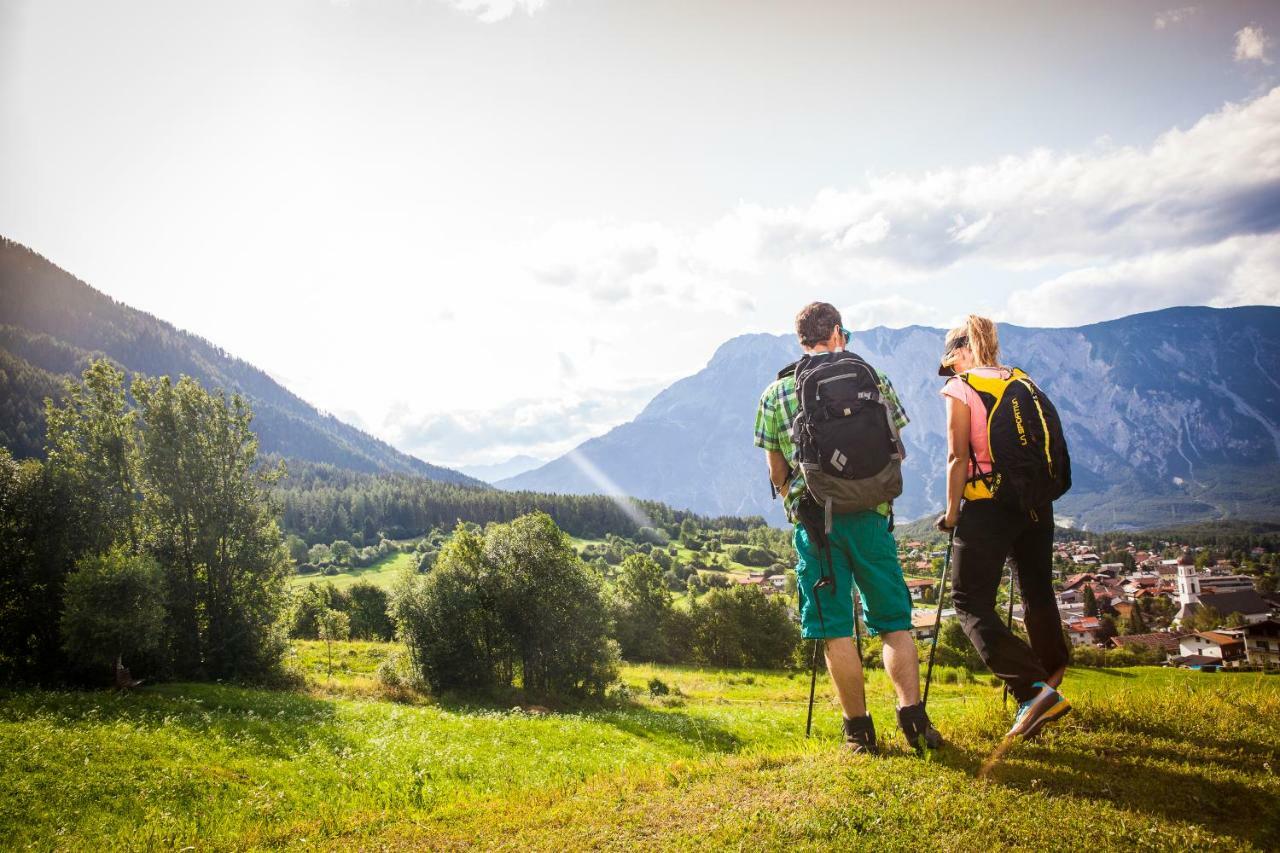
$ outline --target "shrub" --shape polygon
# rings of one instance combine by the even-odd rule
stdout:
[[[346,612],[350,607],[350,600],[347,594],[339,590],[330,582],[323,583],[311,583],[295,593],[293,612],[289,632],[290,637],[308,639],[318,639],[320,635],[319,620],[324,611],[331,609]]]
[[[668,695],[671,691],[667,684],[658,677],[653,677],[648,684],[648,691],[651,696],[656,697]]]
[[[692,653],[695,661],[730,667],[782,668],[791,663],[800,640],[800,630],[791,619],[782,601],[768,598],[756,586],[738,586],[728,590],[712,590],[691,613],[694,624]]]
[[[599,695],[616,676],[617,644],[608,637],[608,614],[599,578],[588,570],[563,534],[545,513],[532,513],[507,524],[492,524],[480,536],[460,526],[442,552],[432,573],[407,577],[393,599],[393,617],[422,677],[433,690],[472,688],[488,690],[519,685],[529,692],[544,695]]]
[[[388,655],[380,664],[376,672],[376,678],[383,686],[396,690],[421,690],[425,688],[412,662],[411,656],[406,652],[398,650]]]
[[[656,562],[641,554],[627,556],[621,565],[613,596],[614,622],[622,656],[628,660],[639,661],[663,661],[670,660],[666,644],[665,625],[672,610],[671,590],[683,589],[684,583],[673,576],[671,572],[664,573]]]
[[[356,639],[390,641],[394,635],[394,626],[388,612],[388,595],[384,590],[366,581],[360,581],[348,589],[347,596],[349,601],[348,610],[350,618],[351,636]]]
[[[732,546],[727,549],[729,559],[744,565],[755,567],[766,567],[772,565],[776,559],[772,553],[766,549],[754,546]]]
[[[66,580],[61,628],[65,648],[74,663],[98,668],[105,674],[119,661],[127,665],[149,656],[158,649],[162,638],[165,614],[156,592],[161,584],[161,573],[155,561],[148,557],[131,555],[120,548],[103,555],[83,558]]]

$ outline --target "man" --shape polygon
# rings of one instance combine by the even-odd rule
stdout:
[[[843,713],[845,741],[855,753],[878,753],[874,724],[866,710],[862,664],[853,641],[854,625],[853,591],[855,584],[864,604],[864,619],[870,635],[882,637],[885,668],[897,693],[898,722],[913,749],[938,748],[942,741],[920,702],[918,653],[910,633],[912,604],[897,557],[896,543],[889,529],[890,504],[859,512],[832,514],[828,550],[816,546],[824,532],[800,522],[801,502],[811,500],[797,466],[797,453],[791,431],[800,409],[795,376],[786,373],[767,387],[761,397],[755,421],[755,444],[766,451],[771,482],[783,496],[788,518],[795,524],[794,542],[798,558],[796,570],[801,602],[802,637],[823,642],[825,658]],[[796,332],[805,354],[818,359],[844,350],[848,339],[839,312],[829,303],[814,302],[796,316]],[[888,379],[877,370],[880,392],[899,430],[909,421]],[[818,582],[833,575],[834,584]]]

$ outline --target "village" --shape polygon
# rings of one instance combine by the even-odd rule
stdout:
[[[1255,564],[1274,556],[1261,547],[1229,558],[1215,557],[1209,548],[1166,542],[1157,550],[1143,550],[1130,543],[1100,555],[1090,543],[1057,542],[1054,555],[1058,607],[1064,631],[1073,647],[1100,651],[1117,650],[1133,651],[1142,659],[1195,670],[1280,669],[1280,593],[1260,590],[1252,575],[1242,573],[1241,566],[1247,561]],[[920,542],[903,543],[902,563],[909,573],[930,573],[939,566],[945,553]],[[924,603],[934,601],[934,578],[912,578],[907,581],[914,598]],[[935,609],[915,611],[915,634],[920,640],[932,637]],[[1015,592],[1009,618],[1016,624],[1022,624],[1023,614]],[[955,617],[955,611],[944,607],[941,618]],[[1008,605],[1007,582],[1001,599]]]
[[[1205,671],[1224,669],[1280,669],[1280,592],[1260,590],[1253,575],[1242,573],[1241,564],[1249,560],[1251,569],[1275,556],[1261,547],[1230,558],[1214,556],[1208,547],[1163,542],[1158,550],[1143,550],[1131,544],[1099,554],[1091,543],[1057,542],[1054,553],[1058,607],[1065,634],[1080,658],[1106,665],[1108,650],[1125,650],[1144,662]],[[914,603],[912,635],[918,640],[931,640],[939,615],[935,598],[946,550],[920,541],[900,542],[900,559]],[[735,579],[738,584],[758,586],[767,596],[795,597],[793,573],[753,572]],[[1023,612],[1015,590],[1008,616],[1015,625],[1023,625]],[[948,600],[939,614],[944,621],[957,617]],[[1003,606],[1009,606],[1007,579],[999,596]]]

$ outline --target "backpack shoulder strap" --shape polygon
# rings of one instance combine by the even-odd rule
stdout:
[[[803,358],[789,364],[777,372],[776,379],[781,380],[790,377],[794,377],[799,366],[804,359]]]

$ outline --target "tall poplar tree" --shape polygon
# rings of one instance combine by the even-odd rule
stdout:
[[[175,384],[166,378],[134,380],[132,388],[144,425],[141,458],[145,516],[151,546],[165,571],[170,659],[175,675],[182,677],[259,677],[273,670],[282,655],[289,560],[275,517],[279,514],[268,491],[284,472],[257,470],[257,440],[250,428],[252,415],[241,397],[208,392],[187,376]]]

